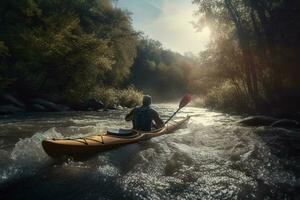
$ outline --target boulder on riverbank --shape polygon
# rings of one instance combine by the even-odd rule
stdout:
[[[20,108],[14,105],[1,105],[0,108],[0,114],[16,114],[25,112],[25,109]]]
[[[7,104],[10,104],[14,106],[22,109],[26,109],[26,108],[25,104],[14,96],[10,94],[5,94],[2,96],[2,100],[6,101]]]
[[[104,104],[101,100],[97,100],[96,98],[92,98],[84,100],[80,103],[77,105],[72,105],[71,107],[64,105],[55,103],[51,101],[41,98],[27,99],[23,101],[19,100],[18,98],[14,96],[9,94],[5,94],[5,95],[0,96],[0,115],[3,114],[15,114],[25,112],[62,112],[74,110],[81,111],[89,111],[110,110],[114,110],[123,109],[123,107],[114,104],[113,106],[109,106],[105,105]]]
[[[271,124],[272,127],[276,127],[289,128],[300,128],[300,126],[299,122],[298,122],[295,120],[283,119],[279,119],[281,120],[278,120]]]
[[[251,116],[243,119],[239,121],[238,122],[238,123],[243,125],[246,126],[269,126],[273,123],[279,120],[276,118],[271,117],[262,115],[258,115],[256,116]]]
[[[22,113],[26,111],[26,107],[25,104],[16,97],[10,94],[5,94],[0,97],[0,114],[15,114]]]
[[[86,111],[97,111],[104,108],[105,107],[103,102],[100,100],[94,99],[96,98],[90,98],[92,99],[87,99],[82,101],[77,105],[73,106],[75,110]]]
[[[38,98],[30,101],[33,103],[32,107],[35,111],[36,108],[38,111],[54,111],[61,112],[70,110],[71,109],[67,106],[59,104],[56,104],[50,101]]]
[[[46,108],[43,106],[38,104],[34,104],[31,106],[32,110],[32,111],[37,112],[47,112],[47,108]]]
[[[293,128],[300,128],[300,124],[298,121],[289,119],[279,119],[267,116],[260,115],[258,116],[251,116],[238,121],[239,124],[246,126],[267,126],[281,128],[288,128],[286,129]]]

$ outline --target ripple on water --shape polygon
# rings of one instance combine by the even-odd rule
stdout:
[[[81,113],[75,116],[67,116],[62,127],[58,122],[57,129],[50,129],[45,132],[41,131],[16,143],[12,151],[1,149],[0,169],[1,183],[5,181],[13,181],[22,176],[30,176],[35,180],[30,182],[32,187],[47,194],[55,194],[62,199],[119,199],[123,198],[132,199],[279,199],[291,199],[295,197],[300,184],[299,179],[292,170],[286,168],[282,165],[283,161],[288,163],[293,161],[284,160],[273,155],[268,145],[256,134],[254,129],[250,128],[240,127],[234,123],[239,117],[210,111],[203,109],[189,107],[183,109],[177,117],[183,117],[188,114],[193,116],[187,128],[180,129],[173,134],[161,136],[150,140],[126,146],[118,149],[100,153],[90,160],[82,161],[76,161],[69,159],[63,162],[50,165],[41,170],[49,160],[41,148],[41,140],[45,138],[68,136],[76,137],[103,131],[109,127],[125,127],[131,124],[123,121],[124,113],[111,111],[108,115],[101,116]],[[163,104],[157,106],[157,110],[166,118],[176,109],[177,105]],[[21,187],[15,188],[17,192],[25,192]],[[32,193],[29,188],[27,193]],[[47,181],[43,181],[45,175]],[[35,199],[42,197],[37,195]]]
[[[189,126],[189,128],[181,130],[174,134],[153,139],[150,143],[155,143],[152,147],[140,152],[139,155],[141,159],[129,173],[122,177],[122,185],[124,190],[133,197],[140,199],[255,199],[269,196],[274,198],[278,195],[281,199],[284,195],[280,190],[280,185],[288,185],[295,188],[296,180],[293,174],[285,170],[279,163],[278,158],[269,153],[268,148],[253,132],[251,129],[239,127],[224,127],[204,126],[201,124],[197,123]]]

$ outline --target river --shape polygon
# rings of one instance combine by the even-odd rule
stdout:
[[[75,161],[71,158],[60,161],[53,160],[46,155],[42,149],[41,142],[44,138],[65,137],[75,137],[89,135],[105,131],[107,128],[130,127],[130,123],[123,121],[127,109],[114,111],[96,112],[45,113],[14,117],[1,117],[0,125],[0,199],[70,199],[74,200],[93,199],[220,199],[300,199],[299,159],[290,159],[279,157],[271,151],[270,147],[260,135],[265,132],[280,131],[263,128],[242,127],[236,123],[241,117],[210,111],[204,108],[186,107],[176,116],[175,120],[188,115],[192,117],[187,127],[178,130],[172,134],[154,138],[150,140],[128,145],[114,150],[100,153],[87,160]],[[176,110],[176,104],[158,104],[153,105],[165,119]]]

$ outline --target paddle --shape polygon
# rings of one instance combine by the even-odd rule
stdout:
[[[181,100],[179,104],[179,107],[173,115],[171,116],[170,117],[165,123],[166,125],[178,112],[190,102],[191,102],[192,98],[193,97],[189,94],[186,94]]]

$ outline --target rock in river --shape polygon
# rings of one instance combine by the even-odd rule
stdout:
[[[276,127],[289,128],[300,128],[300,126],[299,122],[295,121],[297,120],[282,119],[280,120],[278,120],[271,124],[272,127]]]
[[[251,116],[243,119],[238,122],[239,123],[246,126],[269,126],[273,123],[279,120],[275,118],[262,115],[258,115],[256,116]]]

